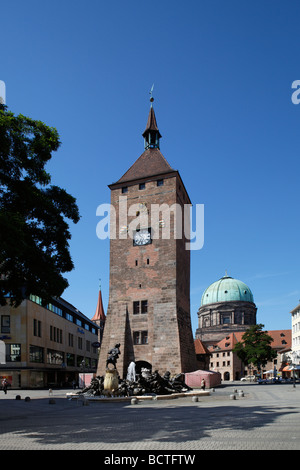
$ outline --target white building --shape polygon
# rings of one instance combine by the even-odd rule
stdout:
[[[292,319],[292,355],[293,363],[298,364],[300,363],[300,304],[299,304],[291,311]]]

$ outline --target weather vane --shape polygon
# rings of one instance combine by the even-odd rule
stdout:
[[[150,99],[151,105],[151,107],[154,100],[153,95],[154,84],[153,84],[149,93],[151,95]]]

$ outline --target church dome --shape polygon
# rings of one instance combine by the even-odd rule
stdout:
[[[202,296],[201,302],[201,306],[218,302],[235,301],[239,301],[250,302],[254,303],[253,295],[250,289],[246,284],[241,281],[226,275],[220,279],[209,286],[204,292]]]

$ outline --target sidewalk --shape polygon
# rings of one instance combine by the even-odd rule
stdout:
[[[229,383],[217,389],[208,396],[201,396],[196,403],[189,397],[165,400],[147,400],[132,406],[131,401],[114,403],[92,402],[84,407],[80,401],[68,400],[65,395],[72,390],[53,390],[51,397],[48,390],[9,390],[6,396],[0,390],[0,450],[101,450],[106,456],[110,452],[122,451],[133,452],[138,450],[168,452],[207,450],[300,450],[300,387],[285,384],[263,385],[239,383]],[[231,399],[234,389],[243,391],[243,398],[237,395],[235,400]],[[21,395],[21,400],[15,400],[16,395]],[[30,401],[25,401],[25,397],[30,397]]]

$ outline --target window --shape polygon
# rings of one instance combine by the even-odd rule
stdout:
[[[75,366],[75,355],[73,354],[67,353],[66,356],[66,360],[67,366]]]
[[[76,325],[80,326],[81,328],[82,326],[82,321],[80,319],[76,318]]]
[[[68,313],[66,313],[65,316],[67,320],[73,322],[73,315],[72,315]]]
[[[128,187],[122,187],[122,194],[129,192],[128,191]]]
[[[140,183],[139,186],[139,190],[144,190],[145,188],[145,183]]]
[[[148,302],[147,300],[144,300],[140,301],[134,301],[133,304],[133,314],[137,314],[141,313],[144,314],[148,312]],[[141,288],[141,285],[140,286]]]
[[[148,331],[141,331],[141,343],[144,344],[148,344]]]
[[[148,331],[135,331],[133,334],[133,343],[136,345],[143,345],[148,344]]]
[[[76,366],[79,367],[84,367],[85,363],[84,358],[85,357],[77,355],[76,362]]]
[[[141,311],[142,315],[143,313],[147,313],[148,311],[148,301],[146,300],[142,300],[141,303]]]
[[[133,304],[133,314],[139,314],[140,312],[140,302],[138,301],[134,301]]]
[[[90,352],[90,346],[91,344],[89,340],[86,340],[86,351]]]
[[[30,362],[39,363],[43,363],[44,361],[44,348],[36,346],[30,345],[29,354],[29,360]]]
[[[82,349],[83,347],[83,341],[81,337],[78,337],[78,349]]]
[[[51,325],[50,326],[50,340],[56,342],[63,344],[62,343],[62,330]]]
[[[6,362],[16,362],[21,361],[21,344],[6,344]]]
[[[61,365],[64,361],[64,353],[60,351],[57,351],[49,349],[47,351],[47,363],[50,364],[54,364]]]
[[[68,333],[68,345],[71,347],[73,347],[74,343],[74,335],[70,333]]]
[[[50,303],[47,305],[47,309],[53,312],[54,313],[59,314],[57,315],[62,316],[62,310],[58,307]]]
[[[39,297],[35,295],[30,295],[29,299],[34,302],[40,305],[42,305],[42,299]]]
[[[164,182],[164,180],[162,179],[158,180],[157,181],[157,186],[163,186]]]
[[[38,319],[33,319],[33,335],[39,337],[41,337],[41,321],[37,320]]]
[[[8,315],[2,315],[1,318],[1,333],[10,333],[10,316]]]

